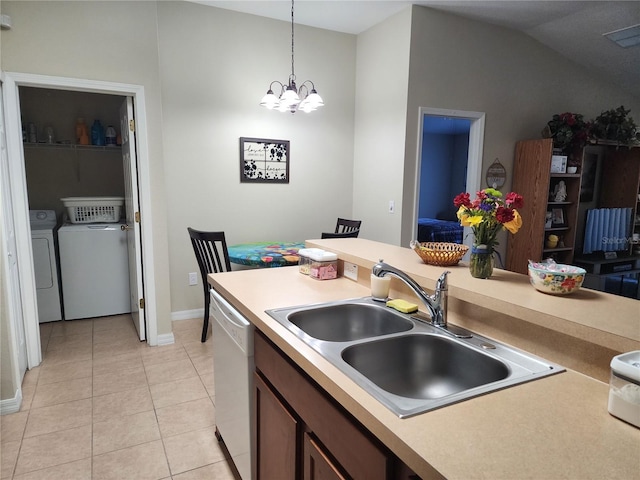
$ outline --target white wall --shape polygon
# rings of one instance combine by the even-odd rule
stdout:
[[[174,311],[202,307],[202,286],[188,287],[187,274],[198,270],[186,228],[225,231],[228,243],[267,241],[298,241],[320,237],[321,231],[332,231],[338,216],[349,218],[352,212],[353,154],[353,123],[355,71],[355,36],[295,25],[295,67],[298,83],[311,78],[327,105],[313,113],[281,113],[260,107],[259,102],[273,80],[286,81],[291,70],[291,28],[290,23],[190,3],[158,2],[160,67],[162,94],[171,280],[171,304]],[[240,183],[239,137],[290,140],[290,182],[286,184],[258,184]]]
[[[155,2],[70,2],[20,2],[2,1],[2,13],[11,16],[14,27],[10,30],[2,30],[2,54],[0,68],[6,71],[98,80],[143,85],[145,89],[151,179],[155,259],[144,259],[155,263],[156,278],[144,280],[155,283],[158,319],[158,334],[171,332],[171,316],[165,200],[165,178],[163,160],[163,141],[157,37],[157,15]]]

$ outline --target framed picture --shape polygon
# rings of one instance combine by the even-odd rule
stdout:
[[[240,181],[250,183],[289,183],[289,156],[290,142],[287,140],[280,140],[240,137]]]
[[[566,173],[567,163],[567,156],[563,155],[552,155],[551,166],[550,173],[562,173],[562,174]]]
[[[565,222],[564,213],[564,212],[562,208],[553,208],[551,214],[552,212],[552,219],[551,217],[552,223],[552,227],[566,226]]]

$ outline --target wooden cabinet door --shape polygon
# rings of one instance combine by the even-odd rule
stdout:
[[[254,377],[256,397],[256,428],[257,476],[258,480],[296,480],[296,456],[298,421],[278,399],[258,374],[254,373]]]
[[[340,469],[333,462],[330,457],[323,449],[309,432],[305,432],[304,436],[303,453],[303,460],[304,480],[346,480],[347,478],[340,473]]]

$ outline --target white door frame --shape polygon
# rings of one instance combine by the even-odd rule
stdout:
[[[442,109],[426,107],[419,107],[418,136],[416,159],[416,173],[414,191],[415,193],[412,232],[412,239],[417,238],[417,224],[419,208],[421,168],[423,130],[424,116],[428,115],[467,119],[471,121],[469,136],[468,164],[466,181],[467,191],[474,192],[479,191],[482,183],[482,163],[483,145],[485,121],[485,112],[479,112]],[[463,238],[464,243],[471,247],[473,239],[471,235],[467,235],[472,231],[469,227],[465,227]]]
[[[136,120],[136,144],[138,156],[138,168],[142,239],[143,272],[146,279],[144,292],[149,345],[157,345],[157,327],[156,296],[153,279],[155,278],[152,218],[152,210],[145,96],[143,86],[108,82],[12,72],[4,72],[3,92],[5,100],[7,143],[14,212],[3,212],[13,216],[18,246],[18,261],[20,266],[31,265],[29,270],[21,269],[20,276],[27,348],[28,367],[32,368],[40,364],[42,359],[37,311],[37,301],[31,248],[27,190],[21,124],[18,87],[22,86],[109,94],[133,97]]]

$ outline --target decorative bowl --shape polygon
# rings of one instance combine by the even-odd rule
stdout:
[[[468,250],[469,247],[465,245],[445,242],[424,242],[420,243],[413,240],[410,244],[411,248],[420,256],[424,263],[439,266],[449,266],[456,265]]]
[[[544,293],[559,295],[564,295],[572,293],[578,290],[581,286],[585,278],[586,270],[576,266],[552,263],[541,263],[529,262],[528,270],[530,282],[536,289]]]

